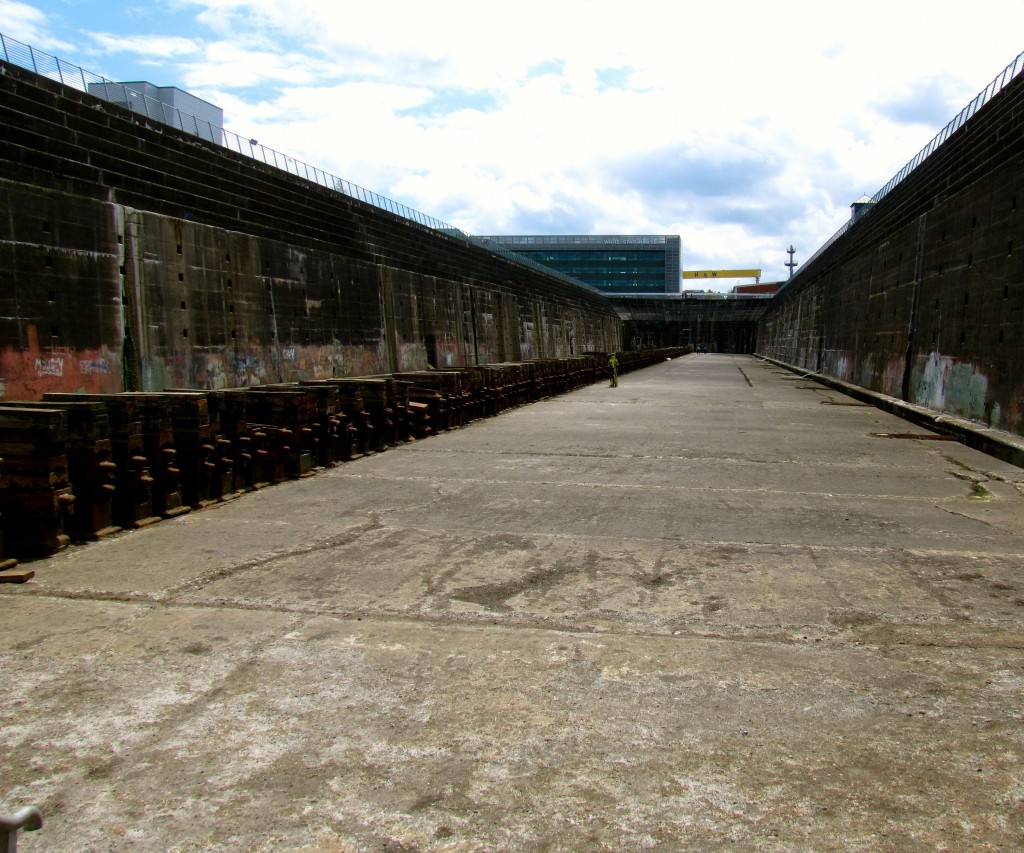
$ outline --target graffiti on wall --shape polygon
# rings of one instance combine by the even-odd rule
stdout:
[[[29,335],[29,347],[20,351],[9,347],[0,350],[0,398],[32,401],[41,399],[44,393],[54,391],[79,391],[89,393],[117,393],[121,391],[120,354],[103,347],[89,350],[55,349],[40,350],[33,335]]]
[[[79,371],[83,376],[102,375],[111,375],[113,371],[111,365],[108,361],[99,359],[79,359]]]
[[[43,356],[35,358],[34,363],[35,373],[37,377],[64,377],[64,358],[61,356]]]
[[[887,395],[897,397],[901,396],[904,370],[904,360],[902,356],[889,354],[878,386]]]
[[[228,353],[228,373],[231,383],[235,387],[246,387],[253,385],[262,384],[266,376],[266,369],[262,355],[257,352],[245,352],[233,351]]]
[[[999,426],[998,420],[1001,416],[997,405],[990,411],[986,412],[986,399],[989,379],[973,364],[959,361],[951,357],[932,352],[919,364],[914,377],[914,402],[937,410],[979,420],[993,418],[992,426]]]

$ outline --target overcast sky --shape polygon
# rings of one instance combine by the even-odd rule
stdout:
[[[178,86],[224,108],[226,127],[476,235],[505,234],[680,234],[684,269],[763,268],[765,281],[786,278],[787,246],[795,245],[797,262],[807,257],[844,223],[856,198],[877,191],[1024,48],[1024,0],[994,0],[974,5],[933,0],[856,0],[850,3],[725,0],[554,0],[501,3],[475,0],[152,0],[136,5],[80,0],[0,0],[0,32],[112,79]]]

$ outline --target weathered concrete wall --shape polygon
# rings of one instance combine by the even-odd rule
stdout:
[[[0,395],[12,399],[38,399],[44,391],[71,386],[92,392],[104,392],[120,390],[121,314],[121,291],[115,222],[112,207],[51,191],[36,192],[29,188],[0,180]]]
[[[136,115],[27,71],[0,64],[0,398],[36,399],[49,390],[113,391],[173,387],[213,388],[441,366],[456,366],[621,349],[621,323],[606,298],[428,228]]]
[[[1024,78],[1018,77],[804,270],[774,300],[759,329],[758,351],[777,359],[940,411],[978,420],[995,427],[1024,435],[1024,92]]]

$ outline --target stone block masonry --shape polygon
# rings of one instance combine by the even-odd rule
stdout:
[[[941,412],[971,419],[995,428],[1024,435],[1024,133],[1024,77],[1019,77],[978,112],[838,240],[803,270],[773,301],[759,328],[758,351],[775,359]]]
[[[16,66],[0,66],[0,399],[39,399],[46,392],[81,391],[96,393],[187,387],[207,389],[577,355],[621,349],[621,322],[603,296],[493,254],[455,236],[444,234],[142,117]]]

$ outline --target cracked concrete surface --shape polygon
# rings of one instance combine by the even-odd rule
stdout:
[[[121,851],[1008,850],[1024,848],[1024,651],[1024,471],[950,442],[872,437],[923,430],[754,358],[695,354],[625,376],[615,390],[600,384],[129,534],[123,534],[34,563],[35,581],[0,589],[0,808],[40,805],[46,826],[19,839],[22,851]]]

